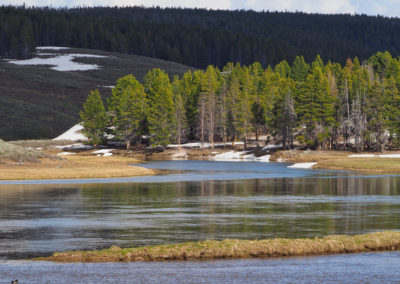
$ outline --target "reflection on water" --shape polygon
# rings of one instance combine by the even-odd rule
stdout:
[[[371,253],[290,258],[229,260],[219,261],[189,261],[118,263],[70,263],[66,264],[60,263],[9,261],[0,264],[0,276],[4,283],[11,283],[7,280],[19,279],[20,283],[175,283],[289,283],[399,283],[400,275],[400,252],[385,252],[383,253]]]
[[[396,176],[366,177],[359,176],[325,177],[311,177],[217,181],[187,181],[168,183],[95,184],[83,185],[41,185],[4,187],[0,189],[0,257],[9,259],[22,258],[48,254],[54,251],[78,249],[97,249],[116,245],[128,247],[152,244],[173,243],[193,240],[234,238],[245,239],[255,239],[279,237],[310,237],[334,234],[357,234],[380,230],[400,229],[400,178]]]

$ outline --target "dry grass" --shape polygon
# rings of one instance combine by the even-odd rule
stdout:
[[[72,155],[62,159],[57,160],[51,159],[41,159],[39,163],[25,163],[21,165],[18,163],[11,163],[11,162],[0,164],[0,180],[12,180],[35,179],[66,179],[89,178],[106,178],[151,175],[157,173],[153,170],[135,166],[129,166],[129,164],[137,163],[138,160],[130,158],[112,156],[108,157],[84,156]]]
[[[43,153],[43,152],[11,144],[4,141],[0,139],[0,161],[4,160],[8,160],[22,162],[27,161],[32,162],[37,161],[41,158],[50,157]]]
[[[45,148],[43,147],[59,146],[68,145],[76,143],[75,141],[65,140],[58,140],[54,141],[49,139],[45,139],[41,140],[39,139],[37,140],[23,140],[9,141],[6,143],[12,144],[17,146],[26,147],[36,148],[38,147]]]
[[[261,257],[299,256],[314,255],[375,251],[400,250],[400,232],[389,231],[381,232],[352,236],[329,236],[324,238],[306,239],[282,239],[252,240],[234,240],[189,242],[180,244],[152,246],[135,248],[126,248],[124,249],[114,246],[108,249],[96,251],[83,251],[61,252],[55,253],[49,257],[38,258],[37,260],[65,262],[118,262],[141,261],[189,260],[208,259],[242,258]]]
[[[350,170],[374,173],[400,173],[400,159],[392,158],[381,158],[377,157],[365,158],[348,158],[353,153],[338,151],[308,151],[290,150],[288,151],[279,151],[273,155],[273,160],[283,159],[288,162],[296,163],[313,162],[317,162],[317,165],[313,168],[325,169],[346,170]],[[383,153],[375,153],[379,155]]]

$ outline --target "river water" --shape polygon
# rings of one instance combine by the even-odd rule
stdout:
[[[30,262],[23,259],[50,254],[55,251],[86,249],[99,249],[116,245],[123,247],[183,242],[194,240],[235,238],[244,239],[315,237],[336,234],[355,234],[386,230],[398,230],[400,226],[400,177],[387,175],[368,176],[349,172],[299,169],[289,169],[286,164],[246,162],[164,161],[147,163],[145,167],[172,170],[169,174],[150,177],[30,182],[1,182],[0,187],[0,281],[18,279],[24,283],[73,283],[77,276],[85,283],[113,282],[130,283],[133,277],[140,282],[190,282],[194,283],[257,282],[319,283],[324,282],[396,282],[400,277],[399,268],[400,262],[399,253],[378,253],[297,258],[263,259],[185,262],[112,264],[57,264],[45,262]]]

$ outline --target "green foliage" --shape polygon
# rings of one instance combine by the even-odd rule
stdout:
[[[164,146],[173,141],[181,142],[196,139],[213,143],[218,140],[224,142],[242,139],[246,145],[253,135],[265,134],[271,137],[274,143],[282,143],[284,148],[290,148],[297,142],[311,148],[346,148],[358,151],[369,150],[382,151],[387,144],[391,148],[400,146],[400,96],[395,75],[381,77],[382,74],[397,74],[400,64],[398,60],[392,59],[389,64],[374,68],[372,64],[360,65],[357,58],[347,60],[345,66],[328,61],[326,65],[318,55],[312,64],[312,69],[299,55],[291,67],[285,60],[273,69],[269,67],[264,70],[258,62],[248,66],[229,63],[221,70],[211,65],[204,71],[188,72],[181,77],[175,76],[172,85],[167,74],[159,69],[154,69],[147,73],[144,80],[144,87],[130,75],[119,79],[108,102],[109,113],[114,117],[110,128],[115,129],[116,138],[130,140],[133,135],[149,134],[153,146]],[[148,129],[142,127],[148,121]],[[384,58],[391,58],[390,54]]]
[[[143,87],[132,75],[128,75],[119,79],[112,91],[112,95],[108,100],[108,108],[111,114],[112,118],[113,133],[116,138],[123,138],[128,149],[133,138],[140,142],[140,136],[148,132],[146,128],[147,123],[146,121],[148,109],[146,94]]]
[[[175,135],[178,145],[180,145],[182,140],[187,134],[187,123],[186,112],[184,103],[182,95],[181,81],[180,81],[178,76],[175,76],[172,85],[173,92],[174,112],[174,119],[175,125],[173,133]]]
[[[106,130],[107,122],[107,118],[106,111],[103,104],[100,94],[97,90],[92,90],[88,96],[87,99],[83,105],[83,109],[80,113],[80,117],[82,121],[83,132],[88,138],[90,143],[97,145],[101,144],[105,139],[104,135]]]
[[[160,145],[165,146],[172,141],[174,117],[174,109],[172,87],[168,75],[163,71],[159,69],[153,69],[146,74],[144,78],[144,86],[149,104],[149,110],[148,119],[152,145],[156,146]]]
[[[305,141],[309,146],[314,147],[324,142],[329,136],[327,127],[331,126],[334,121],[333,98],[330,93],[327,76],[324,75],[319,65],[319,60],[316,60],[312,72],[307,78],[304,84],[299,91],[297,98],[297,107],[296,111],[299,117],[300,123],[304,124],[303,135],[301,136],[305,137]]]

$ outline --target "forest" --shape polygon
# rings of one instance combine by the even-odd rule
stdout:
[[[394,57],[388,52],[378,52],[361,64],[358,58],[348,59],[344,65],[329,61],[325,63],[319,55],[309,64],[302,56],[297,56],[290,65],[285,59],[273,67],[269,66],[265,69],[257,62],[247,66],[239,64],[228,63],[221,69],[211,65],[204,70],[189,71],[180,77],[176,76],[171,80],[165,72],[159,69],[150,70],[145,76],[142,85],[131,74],[121,78],[117,81],[105,106],[99,92],[95,90],[91,91],[80,114],[85,132],[91,143],[97,145],[110,141],[124,141],[128,149],[132,145],[140,145],[144,137],[150,137],[150,143],[154,146],[165,146],[169,143],[180,143],[193,140],[214,144],[215,141],[232,142],[240,140],[244,142],[244,147],[250,137],[257,139],[259,134],[266,134],[270,143],[282,143],[284,149],[292,148],[295,143],[311,149],[347,149],[353,151],[378,151],[400,147],[400,59]]]
[[[64,46],[134,54],[164,59],[204,69],[211,64],[221,69],[229,62],[237,62],[243,65],[250,65],[254,62],[259,62],[263,68],[274,66],[284,59],[291,63],[297,55],[302,54],[307,62],[311,62],[318,54],[323,58],[327,58],[344,65],[347,59],[357,56],[362,62],[378,51],[388,51],[394,56],[400,55],[400,19],[377,16],[355,15],[327,15],[283,12],[229,11],[218,11],[199,9],[124,7],[80,7],[72,9],[63,8],[55,9],[51,8],[0,6],[0,56],[11,58],[26,58],[34,56],[36,46]]]

